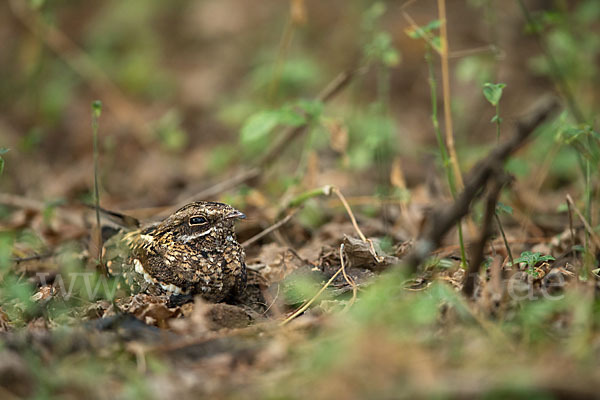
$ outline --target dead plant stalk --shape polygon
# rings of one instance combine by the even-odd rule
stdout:
[[[438,17],[440,21],[440,28],[441,50],[440,54],[442,70],[442,83],[444,106],[445,129],[446,137],[446,143],[448,150],[452,167],[453,168],[458,190],[462,190],[464,185],[458,162],[458,160],[454,144],[453,125],[451,113],[449,72],[448,57],[448,49],[447,26],[445,0],[438,0]]]

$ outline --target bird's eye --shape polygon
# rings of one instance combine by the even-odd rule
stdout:
[[[191,217],[189,221],[189,225],[202,225],[207,223],[208,221],[205,217],[199,216],[193,216],[195,217]]]

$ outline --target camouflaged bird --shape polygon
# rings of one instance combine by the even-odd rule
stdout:
[[[113,255],[106,258],[109,273],[114,276],[122,275],[129,290],[135,293],[143,292],[155,295],[199,295],[208,301],[217,302],[226,300],[243,292],[246,284],[246,275],[245,254],[241,245],[237,242],[234,230],[234,222],[238,219],[244,219],[245,215],[227,204],[203,201],[191,203],[181,208],[159,223],[127,233],[123,233],[114,239],[119,244],[112,249]],[[123,250],[130,254],[123,258]]]

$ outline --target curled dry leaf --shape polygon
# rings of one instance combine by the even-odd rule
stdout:
[[[306,6],[304,0],[293,0],[290,5],[290,12],[291,20],[297,25],[302,25],[306,24],[308,19],[307,15]]]
[[[121,311],[129,313],[149,325],[154,325],[160,327],[167,327],[167,320],[181,315],[181,307],[168,308],[164,299],[154,296],[143,294],[137,294],[137,295],[121,299],[116,302]]]
[[[8,316],[4,313],[2,309],[0,307],[0,333],[2,332],[6,332],[10,329]]]
[[[49,299],[49,298],[53,297],[56,293],[56,288],[50,285],[46,285],[41,287],[40,287],[36,293],[32,296],[31,295],[31,300],[38,302]]]
[[[324,125],[330,134],[330,147],[335,151],[341,154],[346,154],[347,149],[349,140],[347,127],[340,121],[334,120],[326,122]]]
[[[256,267],[256,270],[264,277],[267,282],[276,282],[281,280],[295,269],[301,266],[301,262],[285,247],[281,246],[276,243],[271,243],[262,246],[260,253],[252,261]],[[253,269],[253,265],[249,262],[250,268]]]
[[[343,240],[345,248],[345,253],[348,258],[349,264],[352,267],[369,269],[375,271],[379,271],[389,268],[387,267],[400,263],[400,258],[386,254],[383,252],[377,239],[372,239],[373,246],[380,260],[376,260],[371,253],[371,248],[369,244],[357,238],[345,235]]]
[[[402,189],[406,189],[406,182],[402,168],[401,159],[397,156],[393,161],[391,166],[390,179],[390,183],[395,187]]]

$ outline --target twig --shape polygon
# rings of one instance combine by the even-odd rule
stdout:
[[[13,258],[12,261],[18,264],[22,262],[45,259],[51,257],[55,254],[52,252],[47,252],[45,253],[39,254],[35,254],[30,256]]]
[[[358,288],[355,282],[352,278],[348,276],[345,269],[344,254],[344,243],[342,243],[339,250],[340,260],[342,272],[344,277],[346,281],[352,288],[353,295],[351,299],[348,303],[344,309],[344,311],[348,310],[354,303],[357,297]]]
[[[343,270],[343,267],[340,267],[336,272],[321,288],[314,296],[295,312],[280,323],[280,326],[284,326],[295,318],[300,315],[307,310],[310,306],[326,289],[335,279]]]
[[[263,315],[267,315],[267,314],[269,311],[275,304],[279,296],[280,292],[280,285],[277,285],[277,291],[271,302],[262,314]]]
[[[360,229],[358,225],[355,217],[350,207],[345,199],[339,190],[339,189],[334,187],[333,189],[332,187],[332,192],[336,194],[342,203],[348,214],[351,220],[351,222],[355,230],[363,242],[367,242],[367,239]]]
[[[98,206],[98,210],[107,218],[116,224],[122,227],[127,228],[139,228],[141,225],[140,221],[136,218],[130,215],[123,213],[111,210]],[[95,210],[97,206],[83,203],[86,207]]]
[[[590,225],[586,219],[577,207],[576,207],[570,194],[567,194],[566,197],[567,202],[568,202],[580,219],[584,226],[586,230],[589,234],[597,248],[600,249],[600,239],[597,234]]]
[[[285,224],[290,221],[292,217],[296,214],[298,210],[294,210],[284,218],[276,223],[265,229],[261,232],[250,238],[242,243],[242,247],[247,247],[258,240],[272,232],[278,229]]]
[[[403,17],[408,23],[415,32],[420,32],[421,36],[430,47],[440,55],[440,51],[434,42],[434,36],[430,32],[426,32],[422,30],[419,26],[405,9],[412,4],[416,0],[409,0],[403,4],[400,8]]]
[[[309,266],[314,267],[314,264],[312,263],[308,260],[299,255],[297,251],[293,248],[292,247],[288,247],[287,250],[290,254],[298,260],[306,264],[307,265],[311,265]]]
[[[241,184],[259,176],[261,172],[259,168],[251,168],[251,169],[241,172],[229,179],[219,182],[192,195],[179,200],[175,205],[167,207],[168,208],[161,207],[160,215],[167,215],[187,204],[191,202],[201,200],[213,198],[220,194]]]
[[[414,0],[407,0],[400,8],[403,17],[413,30],[421,34],[421,38],[439,55],[441,55],[440,49],[434,42],[434,35],[429,32],[425,32],[421,28],[406,10],[411,5],[416,1]],[[490,45],[481,46],[473,48],[453,51],[454,52],[448,52],[448,58],[459,58],[481,53],[490,52],[498,53],[498,57],[503,57],[505,54],[494,44],[488,44]]]
[[[309,125],[304,124],[299,126],[286,129],[278,135],[278,138],[275,142],[257,162],[257,166],[264,167],[271,163],[283,152],[285,148],[305,131]],[[334,97],[353,81],[355,76],[363,73],[367,70],[364,68],[358,68],[347,72],[342,72],[337,76],[316,96],[315,100],[323,102],[327,102]]]
[[[305,192],[296,197],[286,204],[286,206],[281,210],[285,210],[292,207],[297,207],[303,204],[308,199],[323,195],[328,197],[332,192],[336,195],[344,207],[348,215],[355,230],[362,241],[369,244],[370,252],[377,262],[382,262],[383,258],[377,255],[373,242],[363,234],[349,205],[339,188],[331,185],[325,185],[325,186]]]
[[[448,53],[448,58],[452,59],[465,57],[483,53],[491,52],[498,55],[496,57],[501,57],[505,56],[505,53],[497,48],[497,46],[493,44],[467,49],[453,51]]]
[[[479,274],[480,267],[484,258],[484,252],[486,244],[491,234],[492,221],[496,212],[496,206],[502,185],[501,179],[496,179],[487,197],[486,208],[481,230],[480,238],[475,244],[472,250],[472,254],[471,261],[468,268],[464,284],[462,289],[463,293],[467,298],[471,298],[474,294],[476,278]],[[495,174],[500,174],[496,170]]]
[[[130,125],[140,143],[147,143],[149,128],[147,121],[138,109],[123,93],[120,89],[102,69],[82,50],[70,38],[57,28],[46,23],[40,15],[29,8],[25,0],[9,0],[9,5],[12,12],[20,21],[28,29],[49,47],[53,51],[74,71],[82,77],[99,96],[104,99],[106,103],[110,105],[110,109],[121,122]]]
[[[503,242],[508,254],[511,265],[511,266],[514,265],[514,260],[511,249],[510,248],[503,226],[499,217],[497,213],[494,213],[495,218],[502,237]]]
[[[571,203],[567,201],[568,214],[569,220],[569,227],[571,239],[571,249],[572,249],[571,253],[575,256],[575,249],[574,251],[575,245],[575,234],[573,224],[573,219]]]
[[[287,56],[293,37],[294,32],[296,25],[292,17],[290,16],[287,21],[279,44],[275,65],[268,91],[268,100],[271,101],[274,99],[280,79],[283,66],[285,59]]]
[[[275,142],[257,162],[257,167],[242,172],[229,180],[216,184],[193,195],[180,200],[176,205],[166,208],[158,208],[161,210],[160,215],[165,215],[169,214],[176,209],[192,201],[214,197],[221,193],[234,187],[258,177],[264,172],[263,169],[275,160],[293,140],[300,136],[307,129],[307,124],[287,129],[280,134]],[[333,98],[349,85],[356,76],[365,72],[366,68],[359,68],[346,72],[342,72],[326,85],[316,97],[317,101],[326,102]]]
[[[517,244],[546,243],[552,240],[552,237],[546,237],[541,236],[541,237],[520,238],[516,239],[507,239],[508,243]],[[460,247],[457,245],[448,245],[435,250],[431,253],[443,259],[445,256],[450,254]],[[502,239],[498,239],[491,242],[492,245],[502,245]]]
[[[417,267],[426,259],[433,250],[437,248],[448,231],[459,221],[468,214],[471,202],[481,194],[481,188],[485,186],[487,182],[500,168],[508,157],[519,148],[538,126],[550,117],[558,107],[557,102],[553,101],[542,105],[528,118],[517,125],[517,133],[506,142],[498,146],[472,168],[467,182],[464,189],[456,199],[451,207],[440,208],[436,210],[425,227],[422,235],[415,245],[413,250],[406,258],[404,265],[412,272],[416,271]]]
[[[99,182],[99,149],[98,142],[99,120],[102,108],[102,104],[99,100],[92,102],[92,124],[93,146],[93,157],[94,177],[93,181],[94,185],[94,200],[96,223],[96,229],[92,236],[92,242],[96,247],[96,254],[92,253],[99,263],[99,268],[107,277],[108,273],[104,266],[102,250],[103,245],[102,236],[102,230],[100,222],[100,205]]]
[[[6,193],[0,193],[0,204],[21,209],[30,209],[41,213],[49,206],[41,201],[32,199],[17,195]],[[75,213],[56,208],[56,216],[61,219],[76,226],[84,226],[84,222],[82,218],[74,214]]]
[[[448,58],[448,46],[447,26],[445,0],[438,0],[438,12],[440,23],[440,27],[441,51],[440,55],[442,68],[442,82],[444,106],[445,127],[446,137],[446,145],[448,149],[451,164],[453,168],[456,181],[459,190],[464,187],[463,181],[454,144],[453,127],[452,123],[450,85]]]
[[[360,229],[352,211],[346,200],[340,191],[337,187],[332,187],[332,192],[336,194],[344,206],[350,218],[354,228],[359,236],[363,242],[368,243],[370,247],[370,251],[375,260],[379,263],[383,262],[383,257],[377,255],[375,250],[374,245],[371,239],[367,239]]]
[[[442,158],[444,170],[445,170],[449,188],[453,199],[456,199],[457,189],[448,152],[441,133],[437,116],[437,82],[436,84],[433,62],[431,58],[431,51],[428,47],[425,58],[428,66],[429,78],[429,83],[431,95],[432,112],[431,117],[441,158]],[[460,248],[461,262],[461,267],[466,268],[466,254],[461,222],[457,223],[457,230]],[[472,234],[473,238],[475,235],[473,232]]]
[[[356,286],[355,282],[350,277],[346,275],[345,266],[343,259],[343,243],[340,250],[341,267],[319,291],[307,302],[295,312],[280,324],[284,325],[304,312],[323,292],[333,281],[338,276],[340,272],[342,272],[346,280],[353,288],[353,299],[349,306],[354,302]],[[326,185],[327,191],[321,190],[322,194],[327,194],[328,191],[336,194],[344,206],[352,222],[354,228],[362,241],[369,244],[371,253],[377,262],[382,262],[383,258],[377,255],[376,251],[375,251],[373,242],[369,239],[367,239],[360,229],[355,218],[353,213],[344,197],[337,187],[327,186]]]
[[[302,205],[308,200],[316,197],[323,196],[330,196],[333,188],[331,185],[326,185],[321,187],[314,189],[309,190],[300,194],[293,198],[282,207],[278,214],[281,215],[288,209],[298,207]]]

